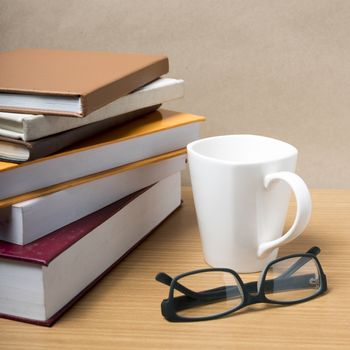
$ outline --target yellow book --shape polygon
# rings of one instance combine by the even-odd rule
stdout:
[[[59,190],[70,186],[78,180],[82,181],[87,176],[118,168],[127,164],[134,163],[148,159],[171,152],[182,149],[188,144],[199,137],[199,125],[206,119],[201,116],[161,109],[138,119],[70,147],[59,153],[46,157],[20,164],[16,164],[5,162],[0,162],[0,207],[6,206],[25,199],[21,195],[31,193],[28,198],[33,198],[41,195],[39,189],[44,189],[61,183]]]

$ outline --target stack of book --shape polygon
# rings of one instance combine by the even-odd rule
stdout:
[[[183,96],[183,80],[160,77],[168,72],[168,58],[156,55],[33,49],[20,49],[0,53],[0,279],[0,316],[49,326],[119,261],[181,204],[180,173],[186,162],[185,145],[199,137],[199,127],[204,117],[157,108],[163,103]]]

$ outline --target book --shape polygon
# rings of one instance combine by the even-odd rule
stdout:
[[[155,105],[107,119],[63,132],[32,141],[24,141],[0,136],[0,161],[7,161],[17,163],[21,163],[29,160],[33,160],[53,154],[75,143],[122,124],[143,115],[151,113],[160,107],[160,105]]]
[[[29,141],[34,140],[99,121],[147,107],[160,104],[172,100],[183,97],[184,93],[184,84],[183,80],[168,78],[160,78],[130,93],[95,111],[83,118],[75,118],[59,116],[36,115],[32,114],[0,112],[0,136],[8,137],[25,141]]]
[[[0,53],[0,111],[15,112],[30,112],[38,114],[68,115],[78,117],[83,117],[96,110],[167,73],[169,69],[168,58],[161,55],[153,55],[130,53],[76,51],[43,49],[30,49],[25,48]]]
[[[0,199],[10,198],[28,192],[113,168],[126,164],[183,148],[189,143],[199,138],[199,124],[204,121],[204,117],[178,112],[168,111],[160,108],[160,110],[139,118],[121,126],[90,138],[53,155],[20,164],[5,162],[0,162]]]
[[[27,244],[59,228],[77,220],[98,210],[136,191],[155,183],[171,175],[181,171],[185,168],[186,154],[178,154],[173,157],[142,165],[142,166],[108,175],[104,177],[92,176],[89,182],[85,182],[62,190],[0,208],[0,240],[22,245]]]
[[[32,199],[44,196],[64,190],[70,188],[99,179],[112,175],[125,172],[131,170],[151,164],[160,162],[160,161],[187,154],[186,147],[178,150],[166,153],[156,156],[130,163],[114,168],[103,171],[86,176],[81,177],[70,180],[65,182],[42,188],[15,196],[8,198],[0,200],[0,208],[8,207],[13,204]]]
[[[121,126],[78,143],[56,154],[20,164],[5,162],[0,162],[0,207],[4,204],[2,200],[71,180],[149,158],[183,148],[188,144],[199,137],[199,124],[205,120],[204,117],[178,112],[169,111],[161,109],[160,110],[139,118]]]
[[[172,212],[181,204],[180,174],[178,173],[161,181],[147,189],[142,190],[54,232],[28,245],[20,246],[0,241],[0,317],[8,318],[43,325],[50,326],[117,263]]]

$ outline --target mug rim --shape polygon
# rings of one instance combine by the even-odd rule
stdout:
[[[208,137],[193,141],[187,145],[187,149],[188,153],[191,153],[201,158],[215,162],[228,165],[243,166],[248,166],[255,165],[264,164],[290,158],[298,155],[298,151],[296,147],[284,141],[274,138],[260,135],[250,134],[230,134],[228,135],[221,135]],[[249,162],[243,162],[226,160],[211,156],[205,155],[193,149],[195,146],[201,143],[207,142],[209,140],[227,138],[234,138],[236,137],[250,137],[262,139],[267,139],[275,141],[289,147],[291,151],[289,155],[269,159],[265,160],[260,160]]]

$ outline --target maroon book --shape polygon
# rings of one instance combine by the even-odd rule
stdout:
[[[159,187],[162,181],[158,183],[136,192],[108,206],[89,215],[29,244],[22,246],[2,241],[0,241],[0,258],[13,260],[47,266],[63,253],[67,251],[73,245],[78,244],[83,237],[94,232],[94,230],[128,206],[132,202],[132,207],[139,206],[138,209],[128,209],[131,210],[140,210],[148,203],[153,200],[160,201],[164,201],[164,205],[169,208],[165,215],[155,209],[151,209],[149,216],[157,220],[157,226],[174,210],[178,207],[179,203],[170,202],[166,197],[173,192],[175,199],[175,194],[179,189],[172,190],[168,188],[167,194],[164,187]],[[122,259],[133,249],[151,233],[155,226],[150,227],[147,217],[138,219],[146,222],[139,221],[140,226],[145,228],[146,232],[141,232],[115,255],[116,260],[113,255],[113,262],[105,266],[103,271],[92,281],[89,281],[88,285],[82,289],[76,294],[62,307],[55,313],[45,320],[39,320],[34,317],[23,317],[6,313],[0,313],[0,317],[47,326],[53,325],[64,312],[68,309],[90,289]],[[128,220],[126,216],[132,214],[132,211],[123,211],[123,214],[117,214],[121,217],[126,217],[122,220]],[[130,233],[125,232],[124,240],[129,240]],[[117,228],[112,230],[118,232],[118,226]],[[111,230],[107,233],[111,236]],[[102,244],[100,248],[104,252]],[[47,306],[44,304],[43,309]],[[105,234],[103,230],[101,234]],[[7,297],[0,295],[0,297]]]

